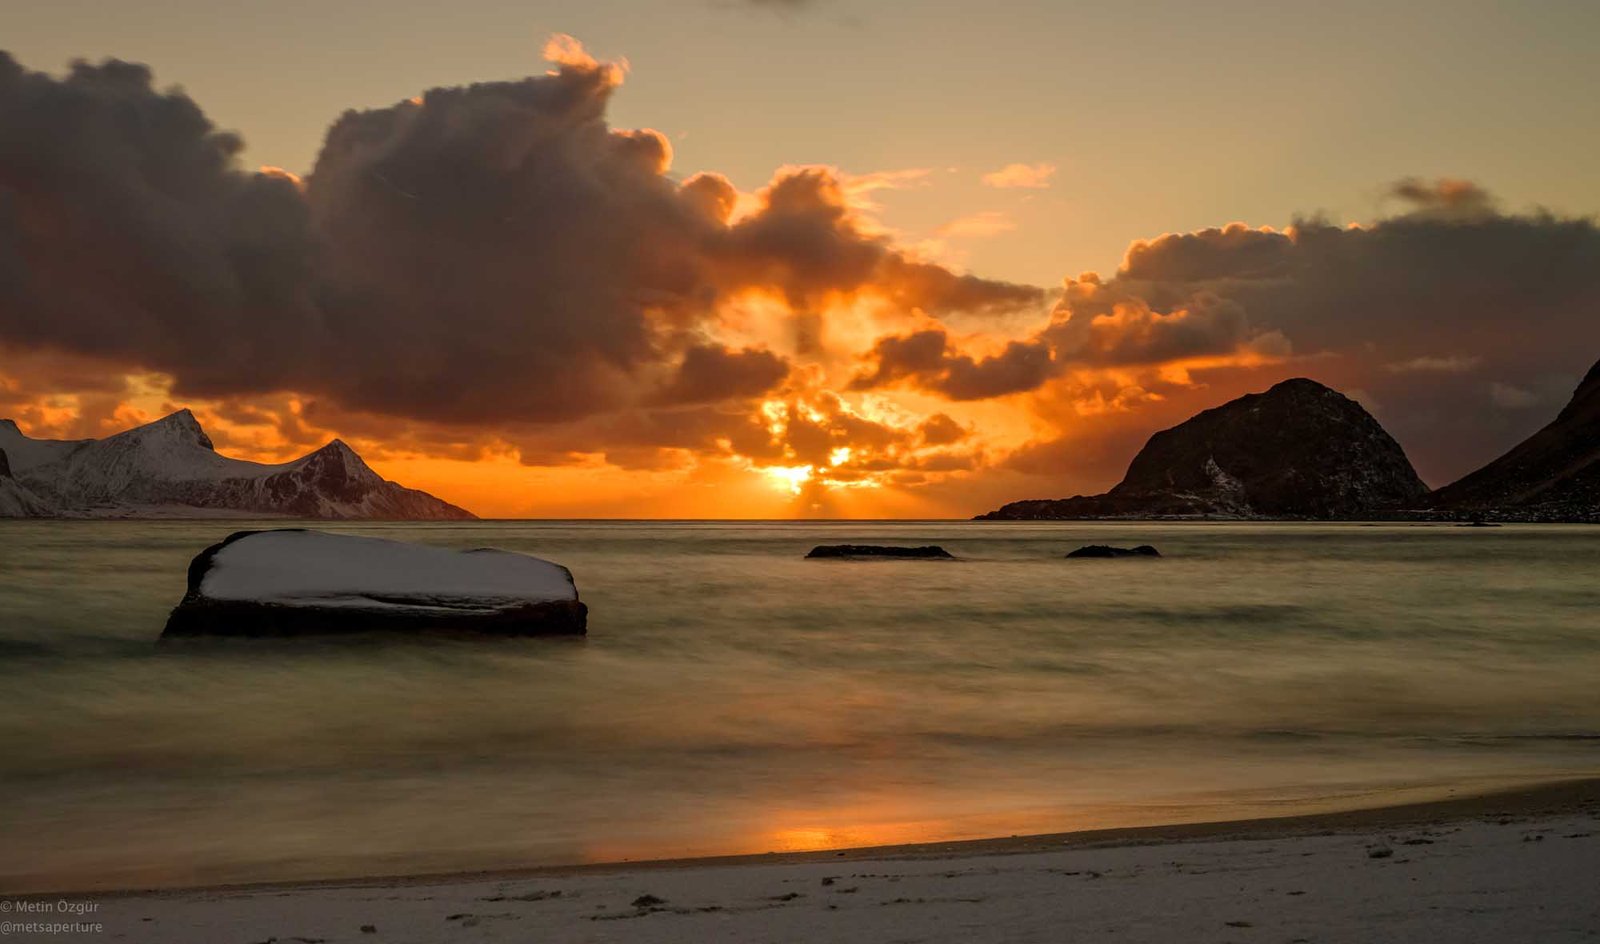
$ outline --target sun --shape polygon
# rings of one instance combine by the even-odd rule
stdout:
[[[774,484],[786,490],[795,495],[800,495],[805,484],[813,478],[814,470],[809,464],[801,466],[770,466],[762,467],[761,471],[772,479]]]

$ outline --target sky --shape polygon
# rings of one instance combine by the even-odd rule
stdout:
[[[1057,497],[1109,487],[1150,432],[1287,376],[1313,376],[1360,400],[1397,437],[1428,482],[1444,485],[1548,421],[1600,351],[1597,151],[1600,8],[1585,3],[986,3],[813,0],[552,3],[293,0],[269,6],[64,0],[7,14],[0,79],[0,408],[34,436],[98,436],[190,405],[228,454],[284,460],[337,434],[384,474],[488,515],[665,517],[967,516],[1019,497]]]

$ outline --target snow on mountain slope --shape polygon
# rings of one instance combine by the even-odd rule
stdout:
[[[49,506],[15,479],[12,475],[7,453],[0,448],[0,517],[32,517],[50,514]]]
[[[156,421],[103,439],[68,442],[27,439],[9,420],[0,425],[0,443],[12,444],[31,461],[25,466],[12,465],[16,481],[43,502],[51,514],[76,517],[171,517],[225,513],[322,518],[458,519],[473,515],[425,493],[384,480],[339,439],[297,460],[273,466],[220,456],[192,413],[185,409]],[[33,516],[42,512],[10,511],[0,505],[0,514]]]
[[[34,467],[62,459],[95,440],[59,440],[31,439],[21,432],[15,422],[9,419],[0,419],[0,447],[7,455],[12,474],[19,475]]]

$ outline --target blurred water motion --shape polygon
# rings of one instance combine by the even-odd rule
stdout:
[[[154,644],[193,554],[244,522],[0,522],[0,887],[10,891],[392,874],[934,840],[1259,814],[1368,803],[1400,789],[1600,772],[1600,584],[1593,579],[1600,528],[1108,523],[509,523],[333,525],[333,529],[465,547],[490,545],[552,558],[571,567],[592,613],[588,640],[248,641]],[[804,561],[813,544],[942,544],[961,561]],[[1063,561],[1065,552],[1086,543],[1155,544],[1161,560]]]

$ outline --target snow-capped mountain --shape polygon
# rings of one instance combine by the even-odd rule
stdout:
[[[220,456],[192,413],[186,408],[157,421],[99,440],[44,440],[28,438],[11,420],[0,420],[0,450],[6,457],[0,469],[0,517],[182,517],[224,515],[320,518],[465,519],[474,515],[428,494],[384,480],[344,443],[337,439],[298,460],[272,466]]]

